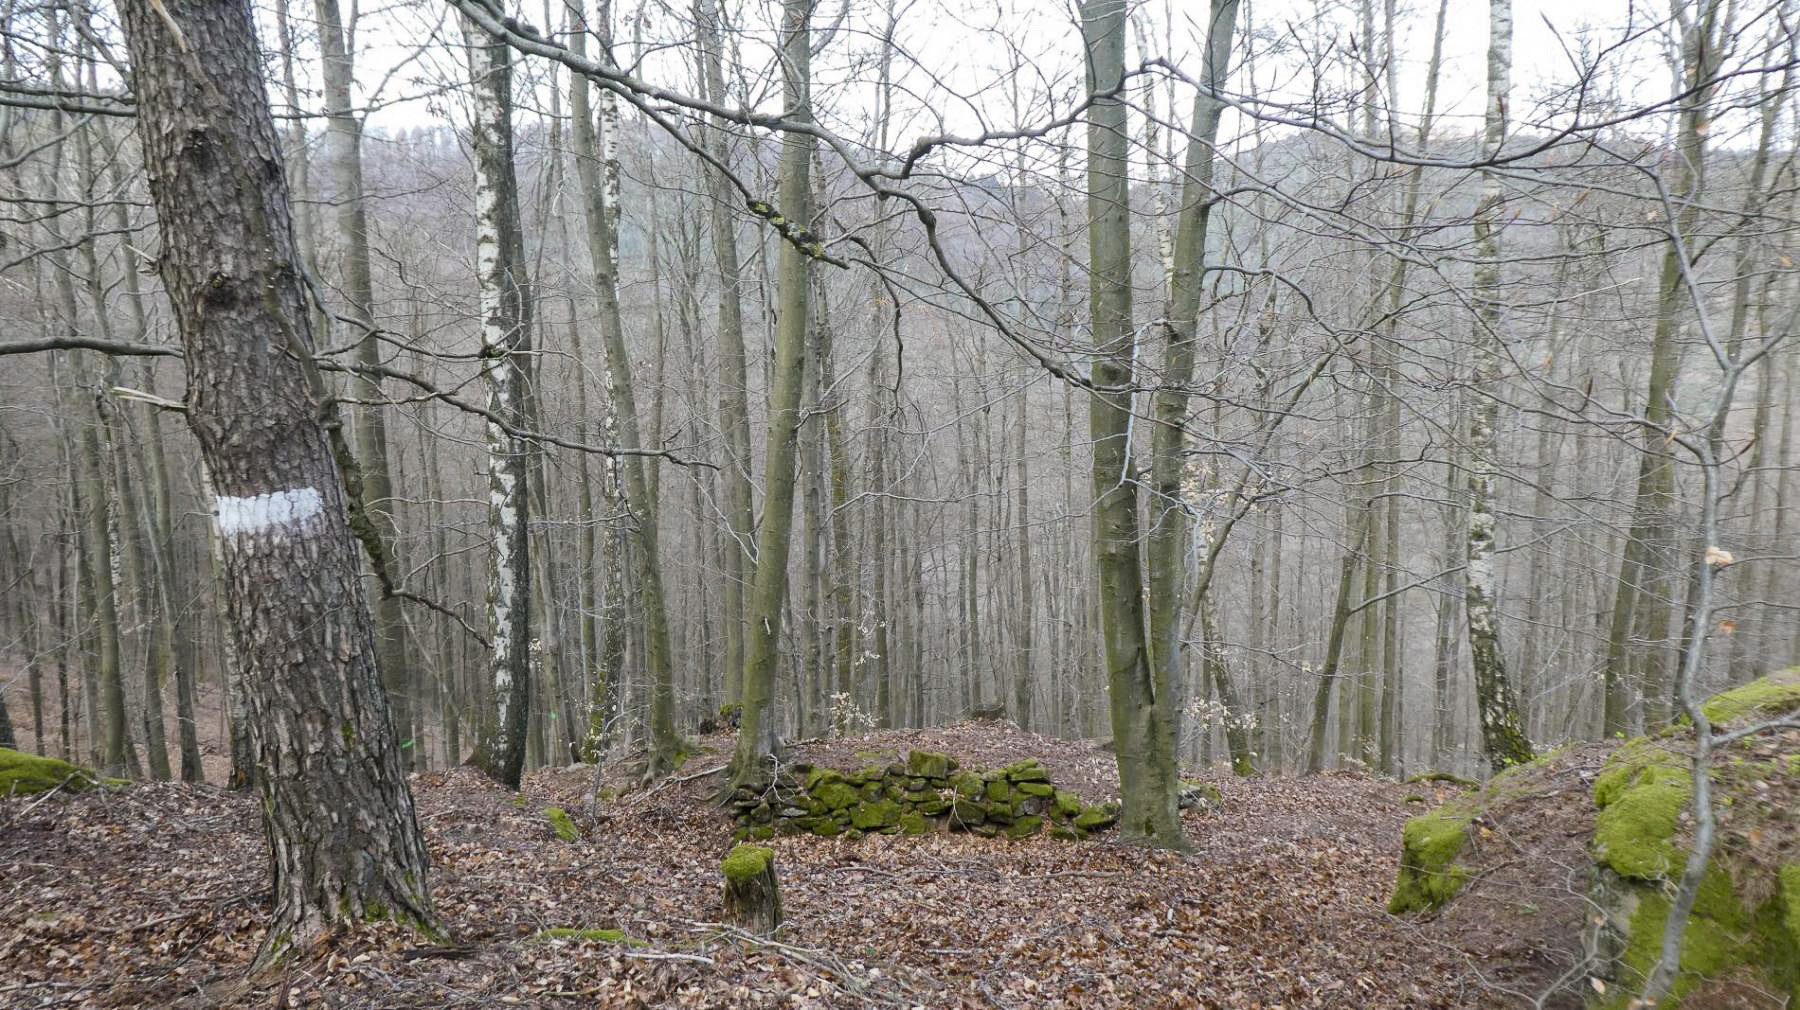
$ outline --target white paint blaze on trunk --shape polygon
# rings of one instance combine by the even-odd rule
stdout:
[[[258,533],[275,527],[296,528],[323,511],[323,501],[318,489],[307,487],[269,492],[248,497],[216,496],[215,507],[217,528],[220,536],[233,537]]]

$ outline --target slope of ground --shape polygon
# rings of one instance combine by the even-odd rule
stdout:
[[[414,777],[419,813],[435,858],[434,893],[456,947],[424,950],[402,932],[377,925],[350,930],[269,987],[250,990],[237,981],[258,940],[268,898],[262,839],[252,798],[174,784],[0,801],[0,1007],[278,1006],[395,1007],[577,1006],[1462,1008],[1497,1003],[1453,946],[1420,941],[1419,927],[1383,911],[1396,870],[1398,828],[1435,790],[1345,776],[1256,781],[1210,778],[1224,792],[1224,809],[1185,814],[1195,852],[1177,857],[1122,846],[1109,834],[1076,844],[1039,837],[1014,843],[959,835],[774,840],[788,921],[776,943],[755,945],[720,931],[720,861],[728,849],[732,822],[707,800],[729,739],[717,737],[665,786],[584,807],[592,772],[564,769],[533,774],[520,800],[464,770]],[[803,747],[803,759],[856,767],[856,753],[928,748],[961,755],[979,767],[1039,756],[1061,783],[1098,802],[1114,788],[1110,755],[1095,746],[1027,735],[998,724],[974,724],[929,731],[897,731]],[[631,942],[538,940],[554,928],[619,929]],[[566,807],[583,834],[578,843],[559,842],[541,808]]]

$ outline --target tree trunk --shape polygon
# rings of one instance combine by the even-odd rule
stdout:
[[[1475,253],[1474,294],[1476,320],[1474,380],[1467,423],[1470,450],[1468,534],[1466,544],[1467,583],[1465,612],[1467,618],[1484,755],[1494,772],[1531,760],[1534,752],[1523,728],[1499,638],[1498,579],[1495,557],[1497,519],[1493,498],[1498,452],[1497,416],[1504,326],[1500,303],[1500,243],[1497,231],[1503,197],[1499,177],[1493,169],[1483,169],[1481,193],[1474,220]],[[1511,0],[1491,0],[1484,157],[1497,158],[1505,138],[1510,88],[1512,36]]]
[[[619,438],[624,446],[636,449],[644,444],[640,435],[631,361],[626,350],[618,300],[618,166],[612,150],[617,136],[616,114],[601,108],[601,135],[595,135],[586,79],[578,77],[572,103],[578,172],[584,196],[584,212],[606,357],[605,371]],[[642,455],[627,455],[619,459],[637,559],[637,606],[648,674],[651,682],[650,749],[646,778],[659,778],[674,768],[681,741],[674,725],[673,668],[658,545],[657,511]],[[610,25],[597,24],[603,42],[610,39]]]
[[[215,488],[233,643],[241,664],[273,866],[274,915],[255,964],[267,969],[338,921],[383,916],[436,931],[427,885],[428,856],[413,810],[376,666],[373,633],[357,547],[347,520],[339,454],[320,416],[319,383],[279,147],[265,100],[250,9],[234,0],[127,0],[119,5],[130,49],[139,133],[163,240],[159,265],[183,342],[188,382],[188,418]]]
[[[463,22],[473,92],[472,149],[477,195],[476,243],[484,374],[488,385],[490,410],[517,430],[525,426],[527,394],[524,356],[529,350],[529,308],[513,156],[510,48],[466,18]],[[491,421],[487,424],[490,534],[492,538],[488,571],[488,626],[493,699],[483,710],[473,762],[493,779],[516,790],[524,764],[530,708],[531,580],[528,528],[528,449],[524,441]]]
[[[724,694],[727,704],[741,701],[745,656],[747,598],[756,563],[748,548],[754,536],[748,379],[742,317],[740,264],[735,222],[729,208],[737,201],[722,170],[708,165],[705,171],[712,245],[719,282],[719,401],[726,456],[724,514],[726,537],[722,577],[725,614]],[[697,40],[702,52],[702,72],[707,100],[720,104],[726,101],[721,37],[716,0],[696,0],[694,6]],[[722,121],[710,116],[704,135],[709,152],[723,164],[729,157]]]
[[[1091,371],[1090,434],[1093,447],[1093,529],[1112,724],[1122,797],[1122,833],[1127,840],[1160,847],[1187,848],[1178,812],[1179,781],[1176,756],[1180,671],[1173,609],[1159,614],[1147,638],[1140,561],[1141,532],[1131,437],[1136,341],[1132,301],[1127,110],[1123,95],[1126,6],[1121,0],[1083,0],[1082,19],[1090,107],[1087,132],[1090,269],[1090,311],[1095,355]],[[1152,605],[1177,608],[1185,566],[1178,562],[1170,572],[1161,551],[1152,546]],[[1168,475],[1158,468],[1151,479],[1161,491]],[[1183,339],[1171,340],[1171,354],[1179,354]],[[1168,453],[1166,446],[1154,456],[1159,465]],[[1176,552],[1186,551],[1184,535]],[[1165,408],[1159,399],[1159,421]]]
[[[762,777],[775,746],[771,706],[781,620],[786,596],[795,478],[795,465],[808,332],[810,259],[791,241],[780,243],[777,335],[767,422],[764,518],[758,544],[754,586],[749,603],[749,622],[743,683],[741,719],[730,788]],[[803,123],[811,120],[809,63],[811,0],[784,0],[782,30],[784,118]],[[809,134],[786,132],[782,138],[778,192],[781,215],[804,226],[811,222],[809,172],[814,141]]]
[[[354,54],[348,50],[349,35],[337,0],[315,0],[326,118],[323,172],[327,180],[319,198],[334,209],[336,230],[343,244],[341,290],[347,301],[345,314],[356,333],[356,364],[369,370],[383,364],[382,344],[374,323],[374,297],[362,170],[362,126],[353,109]],[[395,506],[389,469],[383,381],[374,371],[356,373],[356,448],[361,477],[361,502],[380,549],[375,565],[391,567],[396,541]],[[415,682],[400,599],[380,592],[374,601],[378,662],[402,748],[402,762],[410,768],[413,756]]]

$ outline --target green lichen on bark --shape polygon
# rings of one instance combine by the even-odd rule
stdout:
[[[562,808],[553,806],[544,808],[543,813],[555,834],[560,840],[570,843],[579,841],[581,836],[579,830],[568,813]]]
[[[1445,806],[1410,820],[1403,827],[1403,846],[1399,876],[1387,911],[1396,915],[1433,909],[1441,906],[1459,893],[1469,878],[1469,871],[1455,862],[1466,841],[1468,827],[1474,816],[1473,811],[1456,805]]]
[[[79,766],[53,758],[43,757],[0,747],[0,796],[36,794],[60,787],[78,791],[102,784],[102,779],[93,772]]]

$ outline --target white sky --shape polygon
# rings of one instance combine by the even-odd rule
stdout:
[[[902,147],[918,136],[1014,124],[1015,90],[1031,122],[1044,118],[1046,93],[1066,101],[1081,82],[1073,0],[896,0],[904,9],[898,43],[910,56],[895,66],[901,89],[891,146]],[[1575,80],[1571,49],[1618,43],[1633,25],[1641,34],[1628,48],[1609,57],[1605,85],[1637,104],[1666,97],[1671,89],[1663,35],[1641,32],[1667,18],[1667,5],[1619,0],[1515,0],[1514,120],[1530,119],[1539,99]],[[459,32],[447,6],[429,1],[424,7],[378,7],[363,18],[358,40],[360,101],[425,95],[371,112],[368,123],[379,131],[448,124],[462,117],[452,88],[464,76]],[[1329,52],[1339,65],[1319,82],[1342,93],[1360,83],[1343,56],[1357,35],[1359,0],[1245,0],[1238,25],[1256,32],[1256,79],[1265,99],[1304,103],[1316,84],[1306,53]],[[874,102],[872,55],[887,0],[821,0],[814,27],[842,26],[815,64],[816,96],[830,125],[850,136],[862,133]],[[1488,4],[1479,0],[1450,0],[1439,110],[1441,133],[1472,133],[1481,117]],[[634,32],[647,53],[639,74],[692,93],[687,0],[671,0],[672,8],[647,0],[618,0],[618,57],[632,59]],[[1166,56],[1190,74],[1198,72],[1197,34],[1207,9],[1206,0],[1140,0],[1134,9],[1153,56]],[[724,1],[737,26],[735,54],[749,81],[752,100],[770,108],[779,98],[770,55],[779,4],[764,0],[735,5]],[[1400,0],[1398,22],[1399,107],[1408,123],[1420,108],[1437,0]],[[309,71],[316,57],[308,24],[302,24],[301,68]],[[526,0],[521,15],[541,26],[547,21],[543,0]],[[1175,89],[1176,112],[1185,121],[1192,94],[1184,85]],[[1127,59],[1140,59],[1145,46],[1134,31]],[[1244,135],[1246,124],[1227,118],[1223,135]],[[548,65],[535,59],[525,71],[542,82]],[[290,0],[296,19],[311,14],[307,0]],[[1248,85],[1241,64],[1231,86],[1241,92]],[[1168,115],[1166,90],[1156,98],[1160,114]],[[1714,137],[1729,144],[1728,128]]]

